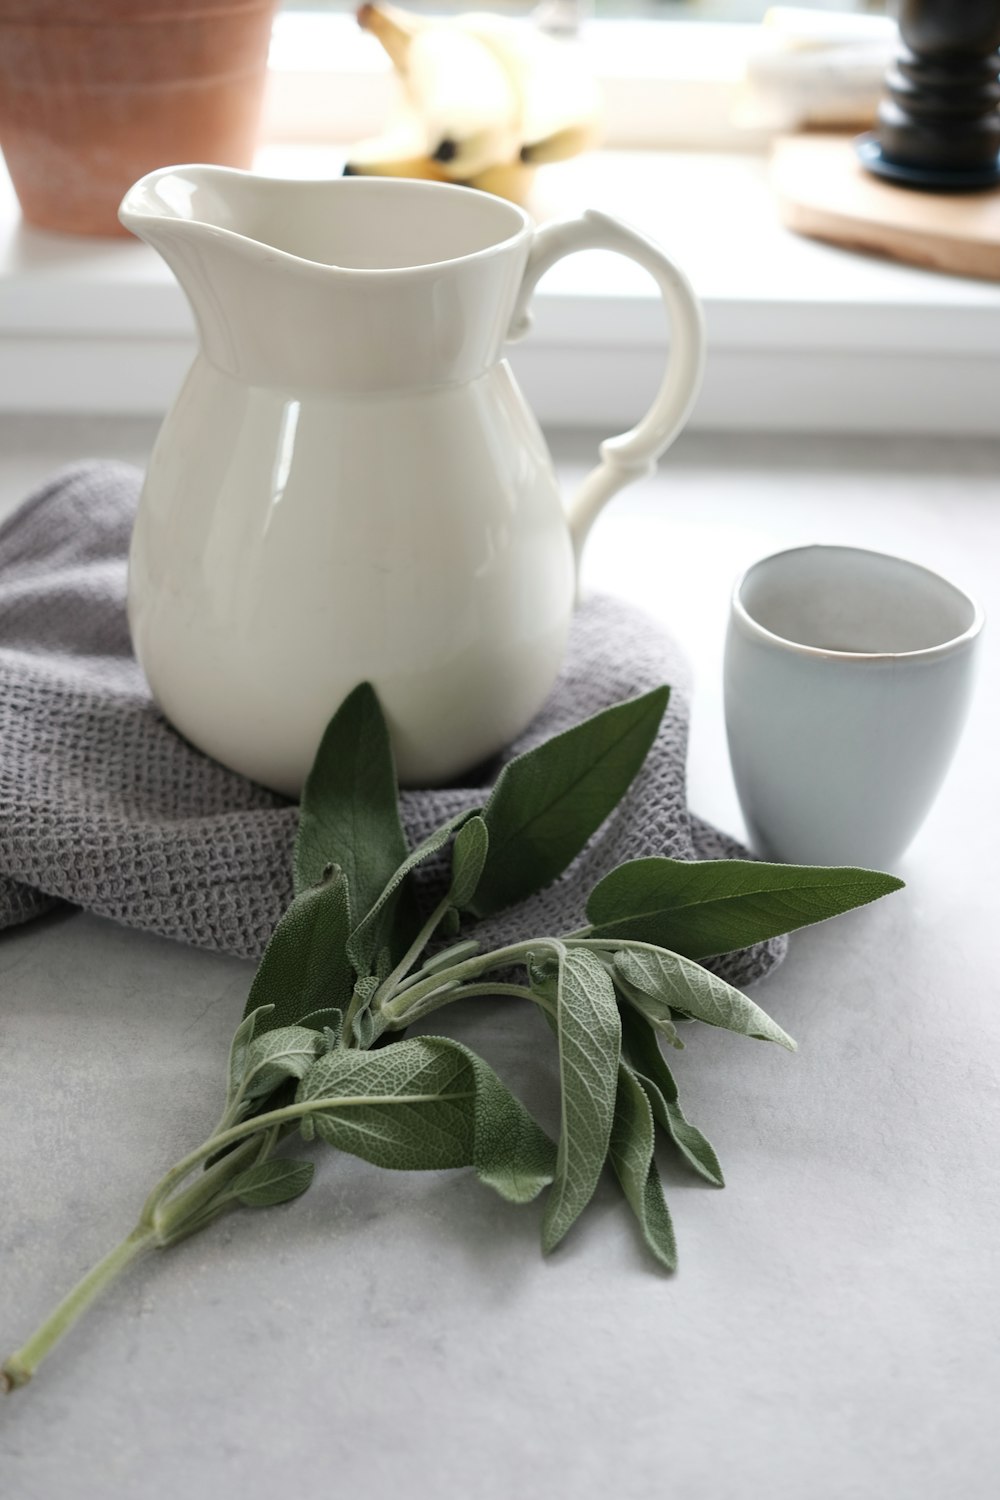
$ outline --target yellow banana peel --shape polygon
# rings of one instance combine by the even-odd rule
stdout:
[[[356,14],[360,26],[377,38],[393,64],[402,89],[403,106],[383,135],[352,147],[345,172],[358,175],[404,176],[459,183],[524,204],[538,165],[565,159],[593,146],[599,131],[599,104],[596,86],[569,45],[543,35],[528,22],[474,12],[443,21],[417,16],[395,5],[363,4]]]

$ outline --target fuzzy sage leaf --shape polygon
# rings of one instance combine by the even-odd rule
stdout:
[[[370,972],[392,922],[394,904],[401,886],[413,870],[442,850],[455,832],[472,814],[463,812],[444,823],[404,857],[400,865],[389,877],[384,888],[351,934],[347,944],[347,952],[358,974],[366,974]],[[402,949],[406,945],[401,941],[393,946]]]
[[[266,1161],[251,1167],[230,1181],[226,1195],[249,1207],[267,1207],[290,1201],[305,1192],[311,1184],[314,1171],[314,1163],[280,1158]]]
[[[257,1098],[269,1094],[287,1077],[301,1079],[311,1066],[323,1044],[322,1035],[317,1030],[294,1025],[268,1031],[253,1040],[247,1049],[242,1091],[247,1099]]]
[[[452,853],[452,875],[449,897],[451,905],[458,910],[468,907],[476,893],[488,855],[489,839],[487,825],[479,815],[471,817],[459,830],[456,836]]]
[[[613,1120],[621,1042],[621,1026],[613,983],[605,967],[594,955],[581,949],[561,953],[556,990],[561,1102],[561,1126],[555,1177],[546,1207],[542,1232],[543,1249],[548,1252],[556,1247],[592,1197],[606,1159]]]
[[[595,936],[645,942],[694,958],[731,951],[835,916],[901,888],[903,883],[893,876],[862,869],[834,867],[804,867],[736,860],[684,861],[652,857],[625,862],[609,873],[592,891],[586,909]]]
[[[623,1007],[623,1013],[631,1013],[634,1007],[644,1014],[648,1011],[647,997],[627,979],[617,966],[614,971],[614,980],[617,992],[627,1004]],[[657,1004],[653,1023],[660,1038],[675,1050],[683,1050],[683,1045],[674,1023],[675,1019],[667,1006]]]
[[[268,1015],[273,1007],[264,1005],[252,1010],[246,1014],[234,1034],[230,1048],[227,1079],[226,1111],[230,1109],[239,1091],[245,1075],[247,1054],[257,1023]]]
[[[619,949],[614,956],[615,969],[628,981],[630,1002],[655,1026],[664,1019],[670,1021],[670,1009],[676,1010],[708,1024],[758,1039],[774,1042],[794,1052],[796,1044],[772,1018],[745,995],[694,962],[679,955],[643,945]]]
[[[654,1161],[655,1135],[653,1113],[645,1091],[633,1070],[624,1062],[619,1064],[614,1120],[609,1147],[609,1159],[640,1228],[645,1243],[659,1263],[669,1270],[676,1269],[677,1257],[674,1229]]]
[[[245,1016],[266,1006],[273,1007],[258,1019],[256,1033],[299,1022],[300,1017],[323,1007],[345,1008],[353,990],[353,973],[346,952],[349,923],[347,881],[339,868],[334,870],[319,884],[301,892],[278,922],[254,979],[246,1005]]]
[[[641,766],[656,735],[668,701],[669,689],[665,686],[597,714],[506,764],[482,813],[489,833],[489,851],[471,910],[482,917],[518,902],[557,879],[619,802]]]
[[[331,1052],[317,1061],[299,1084],[295,1102],[324,1101],[309,1118],[317,1134],[328,1143],[382,1167],[405,1170],[433,1170],[473,1165],[481,1180],[511,1201],[526,1202],[552,1180],[555,1164],[555,1147],[488,1065],[461,1044],[445,1038],[422,1037],[404,1041],[374,1053],[346,1050]]]
[[[333,717],[323,737],[303,791],[294,857],[295,888],[298,893],[317,883],[330,863],[338,864],[346,876],[353,924],[372,907],[408,852],[399,816],[396,777],[389,735],[379,701],[371,685],[363,682],[350,693]]]
[[[629,1005],[622,1010],[623,1042],[649,1100],[654,1117],[685,1162],[699,1175],[715,1186],[724,1187],[722,1168],[713,1147],[699,1129],[688,1121],[680,1105],[676,1083],[671,1070],[660,1050],[655,1030],[646,1019]]]
[[[343,1021],[343,1011],[338,1007],[324,1007],[307,1013],[298,1019],[297,1025],[308,1028],[321,1033],[330,1030],[339,1034]]]

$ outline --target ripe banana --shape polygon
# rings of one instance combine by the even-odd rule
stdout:
[[[415,178],[443,182],[447,180],[439,163],[427,156],[423,149],[416,150],[405,141],[389,135],[357,143],[352,147],[351,156],[344,169],[345,176],[381,176]]]
[[[423,18],[391,6],[366,3],[361,5],[356,14],[359,26],[375,35],[399,72],[405,75],[410,44],[414,34],[426,24]]]
[[[597,90],[569,47],[537,32],[529,23],[478,13],[441,21],[416,16],[391,5],[363,4],[356,15],[361,27],[376,36],[393,63],[405,94],[403,105],[382,137],[352,147],[346,173],[415,176],[464,184],[524,203],[538,164],[565,159],[594,143],[598,116]]]
[[[410,42],[404,85],[414,109],[425,120],[433,147],[431,154],[440,161],[450,179],[464,180],[489,166],[516,157],[520,145],[518,101],[505,69],[487,47],[449,22],[434,22],[418,30]]]
[[[547,142],[560,141],[568,157],[586,148],[596,137],[600,101],[595,81],[582,66],[572,44],[556,40],[522,21],[485,13],[471,13],[457,17],[453,25],[486,44],[504,68],[517,98],[521,144],[529,152]],[[539,162],[563,159],[554,145],[547,155],[531,157]]]

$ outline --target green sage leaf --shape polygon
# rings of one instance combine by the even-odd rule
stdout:
[[[555,1179],[557,1148],[521,1103],[477,1054],[461,1047],[466,1054],[475,1079],[475,1140],[473,1164],[480,1180],[509,1202],[524,1203],[532,1200]]]
[[[255,1207],[267,1207],[292,1200],[306,1191],[312,1180],[315,1165],[311,1162],[274,1158],[249,1168],[232,1179],[224,1196],[235,1198],[244,1205]]]
[[[675,1050],[683,1050],[684,1044],[677,1031],[674,1017],[667,1007],[658,1005],[656,1009],[656,1018],[654,1023],[657,1034]],[[616,988],[621,996],[628,1004],[625,1008],[637,1007],[641,1010],[645,1005],[645,997],[616,968],[614,977]]]
[[[381,1012],[376,1013],[369,1006],[357,1013],[352,1022],[352,1028],[355,1044],[359,1048],[363,1050],[370,1049],[385,1030],[387,1023]]]
[[[388,729],[376,694],[370,683],[362,683],[349,694],[328,724],[303,791],[295,853],[295,889],[299,893],[320,881],[327,866],[335,862],[344,872],[350,897],[352,925],[357,923],[378,899],[393,873],[407,856],[407,845],[399,817],[396,776]]]
[[[333,1145],[382,1167],[407,1170],[430,1170],[473,1165],[480,1179],[512,1202],[529,1201],[553,1178],[556,1148],[524,1108],[483,1060],[460,1044],[446,1038],[421,1037],[407,1040],[373,1054],[342,1050],[317,1060],[298,1088],[297,1103],[313,1099],[330,1101],[309,1117],[317,1134]]]
[[[257,1023],[257,1033],[299,1023],[300,1018],[320,1008],[345,1008],[351,997],[354,977],[346,952],[349,925],[347,881],[341,870],[335,870],[320,884],[299,893],[276,926],[252,984],[245,1015],[268,1004],[274,1008]]]
[[[237,1028],[231,1043],[228,1067],[226,1108],[231,1106],[245,1077],[247,1052],[258,1022],[266,1017],[274,1007],[265,1004],[254,1009],[250,1009],[248,1004],[248,1012]]]
[[[542,1231],[543,1248],[547,1254],[559,1243],[592,1197],[606,1159],[614,1112],[621,1039],[619,1010],[611,977],[598,959],[585,950],[571,950],[561,957],[558,977],[556,1026],[559,1050],[561,1101],[561,1123],[555,1177],[546,1207]]]
[[[665,686],[605,710],[506,764],[482,813],[489,833],[489,851],[470,910],[481,917],[521,901],[556,880],[618,803],[648,755],[668,701],[669,689]]]
[[[558,957],[547,949],[540,954],[529,952],[526,959],[526,967],[531,987],[543,998],[555,1003],[557,999],[559,969],[560,965]]]
[[[619,949],[614,956],[615,969],[630,983],[629,1000],[655,1027],[664,1017],[664,1008],[676,1010],[709,1024],[757,1039],[774,1042],[794,1052],[796,1044],[779,1025],[749,998],[693,961],[661,949],[637,945]]]
[[[461,926],[461,918],[459,912],[453,907],[449,907],[443,917],[438,930],[442,936],[454,938],[458,936]]]
[[[645,1091],[632,1069],[626,1063],[620,1063],[613,1125],[609,1148],[609,1159],[642,1232],[645,1243],[659,1263],[669,1270],[676,1270],[677,1256],[673,1226],[654,1161],[655,1130],[652,1110]]]
[[[418,1037],[372,1053],[342,1049],[319,1058],[300,1083],[295,1097],[298,1104],[318,1099],[339,1101],[310,1115],[317,1134],[330,1144],[381,1167],[400,1170],[431,1170],[472,1165],[474,1138],[474,1083],[466,1060],[452,1048]]]
[[[355,1044],[363,1049],[370,1047],[374,1039],[374,1028],[372,1022],[371,1003],[379,987],[380,981],[378,977],[368,974],[358,978],[354,986],[352,1001],[352,1007],[356,1007],[351,1026]]]
[[[385,945],[387,935],[393,930],[394,902],[400,888],[412,870],[437,853],[446,845],[454,833],[473,813],[465,811],[447,821],[425,839],[410,853],[390,875],[384,887],[352,932],[347,944],[347,952],[358,973],[366,974],[370,972],[379,952]],[[399,950],[406,945],[398,940],[392,947]]]
[[[655,1119],[687,1164],[707,1181],[720,1188],[725,1186],[721,1165],[713,1148],[701,1131],[687,1120],[679,1103],[677,1087],[671,1070],[660,1050],[655,1031],[647,1020],[629,1005],[622,1010],[623,1041],[638,1077],[648,1097]]]
[[[449,896],[452,905],[459,910],[468,907],[477,889],[488,854],[489,839],[487,827],[482,817],[473,815],[460,829],[455,838],[452,855],[452,875]]]
[[[594,936],[642,941],[693,958],[731,951],[832,917],[901,888],[904,883],[891,875],[855,868],[794,866],[734,860],[686,861],[652,857],[626,862],[608,874],[592,891],[586,908]]]
[[[312,1064],[324,1042],[320,1031],[296,1025],[271,1030],[254,1039],[247,1050],[243,1087],[247,1098],[258,1098],[271,1092],[287,1077],[301,1079]]]
[[[339,1036],[343,1023],[343,1011],[338,1007],[324,1007],[308,1013],[297,1020],[296,1024],[324,1034],[328,1031],[332,1031]]]

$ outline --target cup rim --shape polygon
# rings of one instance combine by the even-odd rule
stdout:
[[[781,550],[758,559],[742,571],[734,585],[731,603],[733,617],[748,635],[809,658],[862,663],[933,660],[950,654],[979,635],[985,622],[985,612],[973,597],[949,579],[922,564],[896,554],[844,544],[811,543]],[[944,584],[962,598],[973,612],[971,622],[964,631],[932,646],[904,652],[860,652],[813,646],[778,634],[759,623],[748,611],[741,597],[745,583],[756,569],[768,563],[803,552],[831,552],[835,551],[882,558],[892,563],[901,563]]]

